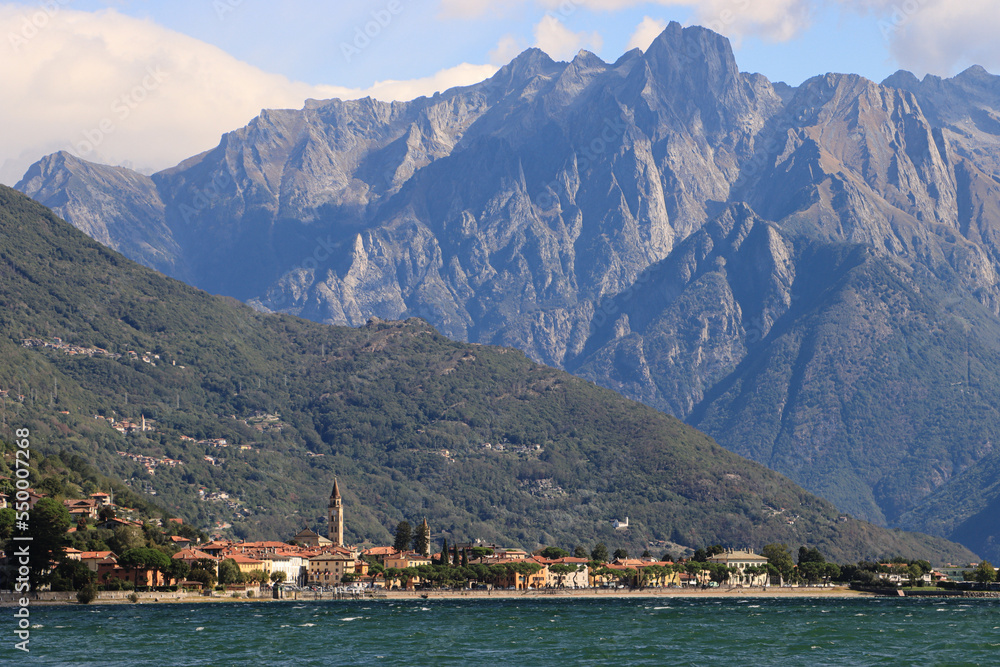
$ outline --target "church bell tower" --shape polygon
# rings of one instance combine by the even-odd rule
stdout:
[[[328,512],[328,537],[332,541],[334,546],[340,547],[344,545],[343,534],[344,521],[342,501],[338,483],[335,477],[335,481],[329,503]]]

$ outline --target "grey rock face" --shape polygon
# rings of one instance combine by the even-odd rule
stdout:
[[[766,463],[865,518],[889,523],[984,456],[999,406],[988,388],[1000,383],[996,349],[1000,286],[1000,80],[978,67],[949,80],[898,73],[880,85],[855,75],[820,75],[795,88],[739,71],[727,40],[710,31],[671,24],[644,53],[631,51],[612,64],[584,51],[568,63],[556,63],[538,50],[528,50],[485,82],[408,102],[309,101],[302,110],[269,110],[207,152],[150,178],[57,155],[34,166],[17,187],[126,255],[213,292],[230,294],[265,310],[294,313],[317,321],[358,326],[370,319],[422,317],[455,339],[512,346],[688,420],[734,450]]]

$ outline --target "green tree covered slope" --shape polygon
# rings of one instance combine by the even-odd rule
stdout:
[[[480,538],[519,545],[608,543],[636,550],[655,540],[695,546],[714,543],[759,546],[772,541],[812,545],[839,560],[898,554],[942,560],[968,560],[972,553],[940,538],[883,529],[839,515],[835,508],[776,473],[720,448],[710,438],[670,417],[563,372],[536,364],[514,350],[452,342],[421,321],[371,322],[360,329],[326,326],[287,316],[263,315],[230,299],[214,297],[142,267],[101,246],[14,190],[0,187],[0,388],[9,392],[3,400],[4,429],[30,426],[38,449],[80,455],[190,521],[246,537],[286,538],[305,525],[321,530],[333,476],[339,476],[345,499],[347,540],[391,543],[389,528],[402,519],[428,518],[436,540]],[[97,415],[119,421],[145,419],[154,430],[122,435]],[[57,337],[77,349],[24,346],[25,338],[51,342]],[[630,518],[629,531],[613,531],[612,519]],[[226,448],[206,442],[223,437]]]

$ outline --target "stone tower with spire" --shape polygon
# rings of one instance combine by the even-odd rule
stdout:
[[[335,477],[335,481],[329,502],[328,513],[328,537],[332,541],[334,546],[340,547],[344,545],[343,534],[344,522],[342,501],[337,479]]]

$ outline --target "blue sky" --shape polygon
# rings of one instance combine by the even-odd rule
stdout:
[[[583,47],[612,62],[631,47],[644,48],[668,21],[704,25],[730,37],[740,67],[796,86],[808,77],[829,72],[854,72],[879,81],[900,68],[950,77],[973,63],[1000,72],[1000,13],[997,0],[778,0],[358,0],[352,2],[309,0],[171,0],[36,0],[32,2],[0,2],[0,89],[5,90],[5,104],[0,106],[0,182],[12,184],[41,156],[62,149],[96,162],[128,166],[151,173],[216,145],[224,132],[244,126],[264,108],[300,108],[307,97],[405,99],[484,79],[524,49],[536,45],[558,59],[569,59]]]
[[[264,3],[254,0],[173,0],[169,3],[144,1],[120,2],[73,2],[73,9],[96,10],[110,6],[133,17],[150,19],[163,26],[214,45],[252,65],[308,83],[365,88],[379,80],[421,78],[460,63],[488,63],[500,39],[514,34],[525,48],[534,44],[533,28],[547,14],[557,15],[571,32],[600,33],[603,46],[594,52],[612,62],[626,50],[630,37],[645,17],[688,24],[699,22],[694,3],[680,6],[641,2],[617,11],[594,10],[582,5],[549,8],[542,3],[497,2],[487,15],[467,18],[444,16],[438,0],[398,0],[402,9],[363,52],[348,63],[339,46],[354,39],[356,30],[373,20],[373,12],[387,11],[387,0],[344,2],[297,0]],[[879,27],[879,15],[864,15],[832,5],[814,5],[808,26],[789,41],[751,35],[741,36],[734,45],[741,68],[795,85],[809,77],[831,71],[851,71],[879,81],[899,68]],[[733,0],[734,15],[740,1]]]

